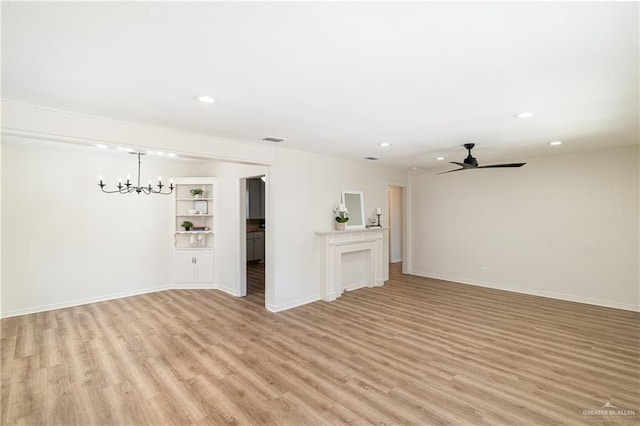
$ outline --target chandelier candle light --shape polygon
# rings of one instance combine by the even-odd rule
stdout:
[[[137,152],[131,152],[131,154],[137,154],[138,158],[138,177],[136,186],[132,185],[130,181],[130,175],[127,175],[126,181],[123,185],[122,178],[119,178],[118,182],[117,189],[113,190],[105,190],[106,183],[104,184],[101,176],[98,178],[99,182],[98,184],[102,191],[106,193],[115,193],[126,194],[134,192],[139,193],[137,194],[143,193],[147,195],[153,194],[170,195],[175,187],[174,187],[172,178],[170,180],[170,184],[167,191],[163,191],[162,176],[158,177],[157,189],[153,189],[151,180],[150,179],[147,187],[140,186],[140,179],[141,157],[145,153]]]

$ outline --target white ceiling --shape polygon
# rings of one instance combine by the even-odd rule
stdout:
[[[2,95],[4,99],[231,139],[261,143],[266,135],[287,138],[280,146],[350,158],[379,157],[382,163],[403,166],[432,167],[438,155],[457,162],[465,157],[463,142],[477,142],[475,153],[480,162],[550,154],[549,141],[564,140],[558,152],[638,144],[639,85],[638,3],[442,3],[338,3],[239,3],[12,3],[2,2]],[[208,106],[194,101],[194,95],[211,94],[218,102]],[[525,110],[536,113],[532,119],[517,119],[512,116]],[[377,146],[382,141],[393,144],[388,149]]]

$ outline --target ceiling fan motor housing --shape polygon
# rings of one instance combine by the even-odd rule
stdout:
[[[521,167],[527,163],[518,163],[498,164],[482,166],[479,166],[478,161],[472,156],[471,151],[475,145],[474,143],[465,143],[464,146],[468,151],[468,155],[463,161],[463,163],[452,161],[450,163],[460,166],[462,168],[447,171],[435,174],[441,174],[454,172],[466,170],[475,170],[489,168],[512,168]]]
[[[476,158],[471,155],[471,150],[476,145],[473,143],[467,143],[463,145],[468,151],[468,156],[464,159],[464,163],[467,164],[474,166],[478,166],[478,162],[477,162]]]
[[[475,157],[474,157],[469,154],[464,160],[464,163],[467,164],[474,166],[478,166],[478,163]]]

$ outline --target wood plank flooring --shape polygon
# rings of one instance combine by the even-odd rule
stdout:
[[[318,302],[277,314],[264,310],[264,287],[260,293],[260,266],[251,266],[248,297],[236,298],[214,290],[173,290],[1,320],[1,424],[91,425],[245,424],[314,425],[337,424],[459,424],[463,425],[636,424],[640,421],[640,314],[402,275],[398,265],[393,265],[390,280],[382,287],[352,291],[332,303]],[[618,408],[606,414],[596,412],[608,402]]]

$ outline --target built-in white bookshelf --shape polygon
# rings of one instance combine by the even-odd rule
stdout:
[[[201,288],[211,288],[214,284],[214,209],[215,203],[214,194],[215,178],[194,177],[192,178],[174,178],[175,189],[173,194],[172,213],[172,219],[173,283],[174,287]],[[190,230],[185,229],[185,222],[190,222],[193,226]],[[193,195],[192,190],[200,190],[202,194]]]
[[[200,182],[192,182],[178,183],[178,181],[182,182],[183,178],[176,180],[174,215],[173,245],[175,249],[208,249],[213,248],[213,207],[214,203],[213,194],[213,182],[209,183],[202,183],[201,179],[206,178],[197,178]],[[204,192],[202,196],[195,196],[190,191],[198,189]],[[189,222],[193,224],[193,228],[188,230],[183,226],[184,222]]]

